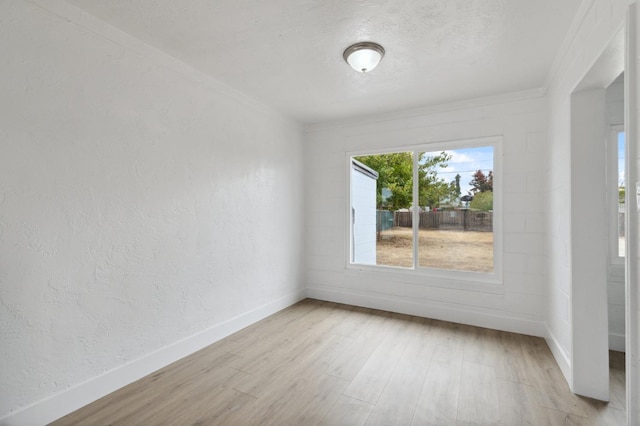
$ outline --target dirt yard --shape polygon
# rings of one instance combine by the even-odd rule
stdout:
[[[419,234],[419,266],[443,269],[450,269],[483,272],[493,272],[493,232],[424,230],[420,229]],[[377,244],[377,265],[412,267],[412,228],[397,227],[383,232]]]

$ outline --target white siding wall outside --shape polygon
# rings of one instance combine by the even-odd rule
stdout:
[[[351,189],[352,225],[352,240],[351,244],[352,252],[352,262],[359,264],[376,265],[376,180],[371,176],[364,174],[363,172],[352,166],[351,171]]]

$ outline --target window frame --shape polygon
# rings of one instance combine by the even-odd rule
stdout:
[[[503,287],[503,230],[504,226],[503,211],[503,169],[502,165],[503,151],[503,136],[486,137],[424,142],[377,149],[369,149],[346,152],[345,163],[345,171],[347,175],[344,216],[346,221],[345,244],[345,268],[349,271],[385,273],[401,275],[412,283],[428,284],[421,278],[432,278],[446,280],[456,283],[455,287],[461,288],[478,289],[478,283],[484,284],[486,290],[495,290],[499,287]],[[419,266],[417,255],[417,239],[419,219],[419,213],[418,209],[413,209],[413,267],[402,267],[382,265],[369,265],[352,263],[350,254],[352,249],[350,236],[352,232],[351,213],[352,196],[351,189],[351,161],[353,157],[381,154],[408,152],[413,152],[413,182],[418,182],[418,154],[424,152],[437,152],[488,146],[493,147],[493,173],[494,177],[493,198],[493,257],[494,265],[493,272],[482,272],[441,269],[423,266]],[[413,199],[418,200],[418,185],[413,185]],[[418,277],[419,281],[414,281],[411,276]]]

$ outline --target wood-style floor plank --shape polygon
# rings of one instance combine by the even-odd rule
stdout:
[[[625,365],[625,353],[614,351],[610,351],[610,379],[611,387],[610,385],[611,392],[609,405],[619,410],[626,410],[626,388]]]
[[[409,324],[409,333],[411,339],[371,413],[366,422],[366,426],[381,425],[379,426],[407,425],[411,423],[418,400],[430,363],[433,350],[429,340],[423,333],[424,327],[422,322],[416,321]]]
[[[529,385],[506,380],[498,379],[497,383],[498,387],[499,413],[501,424],[510,425],[537,425],[547,424],[539,413],[537,405],[535,389]]]
[[[325,370],[328,374],[345,379],[350,381],[354,379],[361,369],[371,356],[383,339],[385,331],[390,323],[388,315],[369,314],[366,322],[361,327],[359,335],[354,338],[351,345],[331,364]]]
[[[624,425],[625,415],[624,354],[610,352],[611,400],[608,404],[573,395],[543,339],[451,323],[312,300],[305,300],[205,348],[56,421],[53,425],[248,425],[470,425],[481,424],[516,425]]]
[[[373,405],[348,397],[344,395],[340,395],[331,408],[319,424],[323,426],[364,426],[367,420],[373,407]]]
[[[456,422],[464,351],[446,343],[437,346],[434,350],[412,421],[411,425],[452,425]]]
[[[533,383],[522,348],[522,336],[510,333],[500,333],[500,339],[499,346],[502,351],[496,366],[496,374],[498,379],[530,385],[533,385]]]
[[[394,371],[410,340],[410,336],[407,331],[409,321],[405,318],[398,318],[394,321],[391,321],[391,325],[384,340],[380,343],[372,354],[353,379],[345,391],[344,395],[372,404],[376,404],[380,395]]]
[[[460,383],[461,383],[458,404],[458,408],[456,420],[456,424],[461,425],[473,425],[482,424],[487,425],[500,423],[497,379],[494,367],[469,361],[463,361]]]

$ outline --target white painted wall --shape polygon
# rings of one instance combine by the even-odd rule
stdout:
[[[571,194],[571,228],[572,278],[571,291],[573,302],[571,317],[573,328],[573,346],[576,350],[572,358],[573,372],[573,392],[605,401],[609,401],[609,386],[607,290],[608,238],[606,187],[606,142],[607,138],[605,88],[579,90],[571,95],[571,161],[570,165],[572,189]],[[588,352],[588,356],[579,352],[578,348]]]
[[[503,97],[383,115],[309,127],[306,143],[306,192],[315,195],[307,200],[307,284],[310,297],[378,308],[536,335],[544,334],[546,290],[545,221],[546,206],[543,157],[546,146],[546,103],[536,91],[509,98]],[[490,285],[480,280],[465,281],[414,275],[401,272],[365,271],[346,267],[348,259],[348,171],[346,156],[348,152],[391,148],[428,142],[469,139],[490,136],[503,136],[504,240],[504,279],[500,285]]]
[[[42,424],[304,297],[302,273],[303,251],[302,133],[297,125],[267,108],[64,3],[17,1],[0,2],[0,291],[0,424]]]
[[[573,366],[571,360],[576,353],[586,353],[585,348],[575,347],[572,338],[572,296],[571,289],[572,277],[571,204],[572,185],[571,176],[571,138],[570,95],[604,50],[608,43],[623,23],[628,0],[590,0],[583,3],[559,56],[560,60],[552,71],[547,94],[548,104],[549,149],[545,158],[548,187],[545,197],[549,202],[548,228],[549,280],[548,303],[549,307],[547,321],[549,336],[548,342],[568,381],[573,388]],[[577,265],[585,267],[589,265]]]

